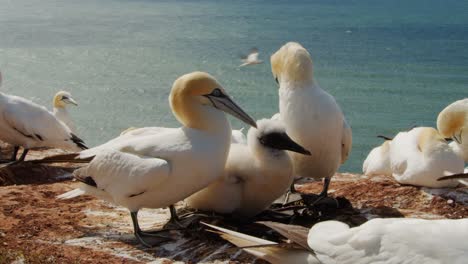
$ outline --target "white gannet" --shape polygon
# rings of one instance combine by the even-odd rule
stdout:
[[[247,56],[242,56],[241,59],[243,63],[238,67],[243,67],[243,66],[259,64],[263,62],[263,61],[258,59],[258,57],[259,53],[257,48],[252,48],[250,52]]]
[[[363,171],[364,175],[371,176],[382,175],[389,176],[393,175],[390,166],[390,140],[386,140],[383,144],[379,146],[372,149],[365,160],[363,164]]]
[[[285,149],[304,154],[310,155],[310,152],[306,150],[290,139],[282,122],[267,119],[257,120],[257,128],[250,128],[248,132],[247,145],[239,144],[232,144],[226,164],[223,176],[204,189],[186,199],[187,205],[196,209],[214,211],[220,213],[231,213],[245,217],[252,217],[263,211],[289,188],[294,178],[291,160]]]
[[[466,99],[459,100],[451,104],[442,110],[439,114],[437,120],[437,127],[441,135],[446,138],[452,138],[454,141],[449,144],[455,152],[464,159],[465,162],[468,162],[468,98],[464,98]]]
[[[436,129],[428,127],[416,127],[407,132],[399,132],[393,139],[390,146],[390,162],[393,177],[400,183],[436,188],[445,187],[453,187],[458,185],[457,180],[441,181],[436,181],[440,177],[463,172],[464,166],[464,161],[450,147]]]
[[[149,135],[155,133],[160,133],[164,131],[166,132],[174,129],[174,128],[152,127],[145,127],[141,128],[129,127],[129,128],[121,132],[120,136],[128,135],[124,137],[130,136],[134,136]],[[243,133],[243,128],[242,128],[238,130],[234,129],[232,130],[231,143],[246,144],[246,137]]]
[[[76,127],[70,117],[67,108],[66,110],[67,105],[73,105],[77,106],[78,105],[76,101],[72,98],[70,93],[65,91],[60,91],[58,92],[57,92],[53,99],[53,113],[55,117],[67,125],[70,130],[74,133],[76,132]]]
[[[19,147],[25,148],[17,162],[23,161],[31,148],[46,147],[50,147],[73,151],[79,151],[87,148],[82,140],[72,133],[68,127],[60,121],[50,112],[44,107],[22,97],[0,93],[0,139],[14,146],[14,151],[11,160],[15,161]]]
[[[86,192],[128,208],[131,214],[135,235],[140,242],[146,246],[151,246],[150,242],[144,241],[151,238],[151,234],[142,232],[138,225],[137,212],[142,208],[158,208],[167,207],[183,199],[204,188],[222,174],[230,147],[231,127],[224,111],[253,126],[257,126],[254,120],[244,112],[227,94],[224,89],[211,75],[201,72],[193,72],[180,77],[174,82],[169,98],[171,109],[178,120],[182,123],[182,127],[169,129],[162,128],[161,133],[154,133],[138,136],[127,135],[139,130],[131,130],[121,136],[121,140],[113,140],[100,146],[81,152],[78,158],[83,159],[94,157],[88,166],[75,170],[75,177],[83,183],[80,188],[63,194],[59,198],[65,199],[72,198]]]
[[[376,218],[356,227],[350,228],[347,224],[337,221],[326,221],[315,224],[310,230],[301,226],[296,226],[270,222],[263,223],[295,243],[281,246],[274,242],[211,225],[206,225],[219,231],[222,237],[247,252],[255,256],[266,260],[273,264],[280,263],[290,263],[327,264],[331,263],[350,264],[365,264],[378,263],[382,264],[405,263],[423,263],[440,264],[447,263],[460,264],[465,263],[468,258],[468,219],[457,219],[429,220],[405,218]]]
[[[306,149],[313,150],[311,156],[306,156],[294,153],[290,153],[292,157],[296,176],[319,179],[325,178],[324,187],[318,198],[326,197],[330,179],[338,169],[340,165],[346,161],[352,146],[352,135],[351,128],[347,123],[340,108],[332,96],[320,88],[314,78],[312,60],[308,51],[299,44],[294,42],[289,42],[280,48],[276,53],[271,56],[271,64],[273,76],[279,85],[279,100],[280,116],[284,123],[291,138]]]

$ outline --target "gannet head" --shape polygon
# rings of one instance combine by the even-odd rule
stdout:
[[[468,135],[466,131],[468,128],[468,99],[464,99],[455,102],[451,104],[439,113],[437,120],[437,127],[441,135],[446,138],[451,138],[459,144],[462,144],[464,135]]]
[[[57,92],[53,99],[53,106],[56,108],[63,108],[67,105],[69,104],[77,106],[78,105],[76,101],[72,98],[70,93],[65,91],[61,91]]]
[[[418,135],[418,142],[417,140],[419,150],[424,153],[428,153],[429,152],[436,147],[442,145],[440,144],[447,145],[445,139],[441,136],[437,130],[431,127],[417,127],[419,128],[414,128],[420,131]]]
[[[215,109],[223,111],[256,128],[256,122],[234,102],[219,83],[208,73],[200,72],[193,72],[179,77],[174,83],[169,97],[170,105],[177,119],[183,124],[192,128],[202,129],[207,127],[210,121],[207,115],[211,110]]]
[[[283,46],[276,52],[271,56],[271,62],[272,72],[275,79],[278,83],[285,82],[313,82],[313,66],[311,57],[307,50],[298,43],[294,42],[289,42]]]
[[[287,135],[285,126],[281,121],[268,119],[262,119],[257,121],[257,128],[250,128],[248,132],[248,145],[251,147],[253,151],[260,151],[264,150],[276,152],[279,150],[287,150],[299,153],[306,155],[312,154],[307,150],[295,142]]]

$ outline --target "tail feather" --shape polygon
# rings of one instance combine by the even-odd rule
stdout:
[[[289,225],[275,222],[267,221],[258,222],[274,230],[283,236],[304,248],[305,249],[312,251],[307,242],[308,238],[309,229],[305,227],[301,226],[293,225]]]
[[[68,153],[66,154],[60,154],[46,157],[42,159],[34,160],[32,160],[29,162],[41,164],[48,163],[89,163],[95,157],[79,158],[80,153]]]
[[[85,145],[85,144],[83,140],[76,136],[75,134],[71,133],[71,140],[80,148],[84,150],[89,148]]]
[[[85,191],[79,188],[78,188],[70,191],[57,196],[56,197],[57,199],[62,200],[71,199],[79,196],[85,194]]]
[[[449,180],[456,179],[464,179],[468,178],[468,173],[461,173],[457,174],[454,174],[442,177],[437,179],[437,181]]]
[[[265,260],[273,264],[280,263],[321,263],[312,255],[308,251],[282,247],[278,244],[272,241],[266,240],[216,226],[201,222],[205,225],[220,232],[218,232],[222,238],[241,248],[245,251],[254,256]]]

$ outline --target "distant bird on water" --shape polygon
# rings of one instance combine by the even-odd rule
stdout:
[[[322,89],[317,83],[314,77],[312,58],[306,49],[298,43],[290,42],[283,46],[275,53],[271,57],[272,74],[279,85],[279,99],[280,119],[285,123],[287,132],[293,140],[305,148],[311,151],[311,157],[295,153],[290,153],[293,160],[296,176],[320,179],[324,178],[324,188],[317,198],[317,202],[326,197],[330,180],[340,166],[347,160],[352,144],[352,131],[334,97]]]
[[[245,66],[259,64],[263,62],[263,61],[258,59],[259,52],[257,48],[252,48],[249,54],[245,56],[241,56],[242,64],[238,67],[243,67]]]
[[[72,105],[77,106],[77,102],[73,99],[70,93],[65,91],[60,91],[58,92],[57,92],[53,99],[53,113],[55,117],[67,125],[70,130],[74,133],[76,133],[76,127],[70,117],[67,108],[68,105]]]
[[[33,148],[44,147],[50,147],[73,151],[79,151],[87,149],[84,142],[74,134],[70,130],[67,126],[60,121],[49,111],[44,107],[24,98],[17,96],[4,94],[0,92],[0,140],[1,140],[14,146],[14,151],[10,161],[20,162],[24,160],[29,150]],[[18,160],[15,160],[20,147],[24,147],[24,151]]]

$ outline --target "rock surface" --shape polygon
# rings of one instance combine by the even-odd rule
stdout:
[[[176,240],[152,249],[146,249],[137,244],[133,236],[130,218],[127,210],[88,196],[63,201],[55,200],[56,196],[77,186],[70,178],[75,165],[67,164],[40,165],[29,163],[19,165],[0,170],[0,263],[10,263],[14,261],[29,263],[219,263],[266,263],[255,259],[221,240],[215,235],[202,230],[198,234],[189,234],[173,233]],[[330,188],[331,194],[336,197],[344,197],[350,202],[350,206],[322,213],[316,220],[338,219],[353,225],[358,225],[373,217],[414,217],[430,219],[441,218],[459,218],[468,217],[468,188],[446,189],[430,189],[398,184],[391,178],[378,176],[370,178],[355,174],[341,173],[333,178]],[[160,229],[169,218],[168,209],[145,209],[140,212],[139,217],[143,229]],[[315,193],[320,192],[322,186],[320,181],[299,186],[300,191]],[[32,151],[30,159],[35,159],[60,152],[55,150]],[[3,158],[8,155],[9,147],[2,146]],[[267,232],[258,227],[257,236]],[[314,221],[304,224],[311,227]]]

